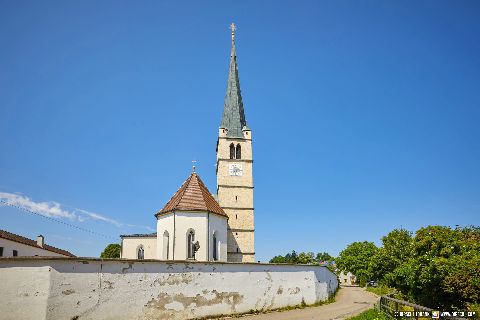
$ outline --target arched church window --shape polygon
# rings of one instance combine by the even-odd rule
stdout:
[[[236,149],[236,157],[234,158],[238,159],[241,159],[241,148],[240,144],[237,144]]]
[[[230,146],[230,159],[235,159],[235,148],[233,142]]]
[[[138,249],[137,254],[137,258],[141,260],[144,259],[144,250],[143,246],[140,246]]]
[[[218,260],[218,247],[217,236],[216,231],[213,235],[213,241],[212,239],[213,247],[213,260],[216,261]]]
[[[163,235],[163,259],[168,260],[169,258],[169,235],[168,231],[165,230],[164,234]]]
[[[195,250],[194,246],[195,236],[194,230],[192,230],[190,229],[187,234],[187,258],[190,259],[195,259]]]

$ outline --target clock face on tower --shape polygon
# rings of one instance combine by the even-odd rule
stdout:
[[[243,172],[242,165],[240,164],[229,164],[229,175],[232,176],[242,176]]]

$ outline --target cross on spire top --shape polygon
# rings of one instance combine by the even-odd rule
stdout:
[[[195,160],[193,160],[191,161],[193,165],[192,166],[192,173],[195,173],[196,171],[195,172],[196,168],[195,163],[198,161]]]
[[[231,30],[232,34],[232,41],[234,41],[235,36],[235,32],[237,29],[236,25],[232,22],[229,28]]]

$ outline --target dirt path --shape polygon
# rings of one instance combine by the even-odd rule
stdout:
[[[274,312],[266,314],[247,316],[239,318],[243,320],[317,320],[344,319],[358,314],[368,309],[372,308],[374,304],[378,299],[374,294],[366,291],[362,288],[356,287],[342,287],[337,294],[335,303],[333,303],[321,306],[282,312]]]

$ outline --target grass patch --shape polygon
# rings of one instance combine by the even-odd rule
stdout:
[[[367,291],[375,294],[379,296],[390,294],[395,292],[396,290],[393,288],[392,288],[385,286],[380,286],[376,287],[367,287],[366,290]]]
[[[363,312],[356,316],[347,319],[350,320],[389,320],[389,319],[386,315],[381,312],[374,309],[370,309],[368,310]]]

